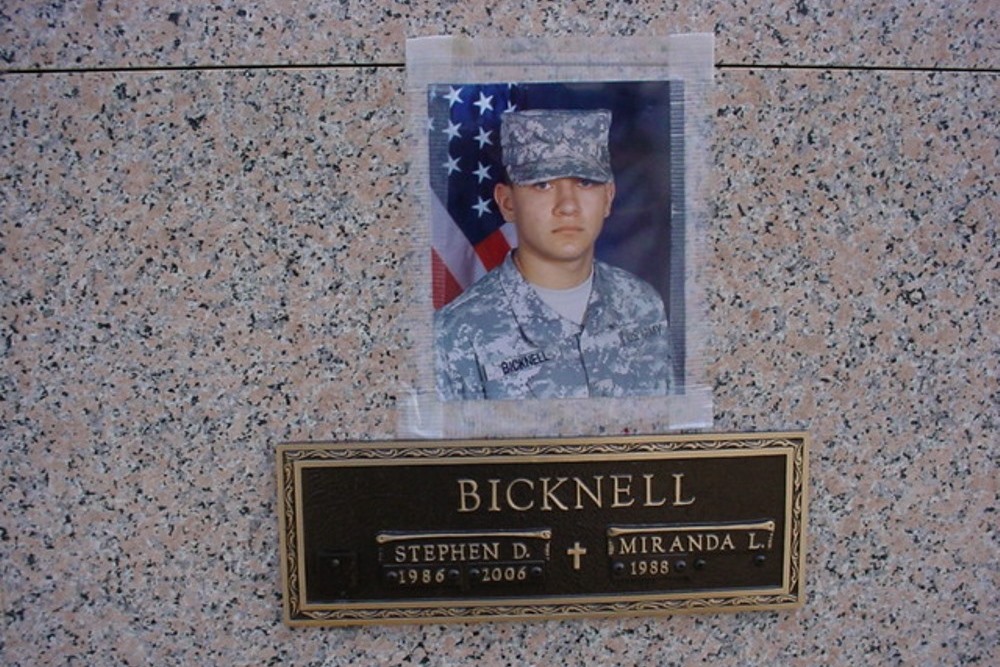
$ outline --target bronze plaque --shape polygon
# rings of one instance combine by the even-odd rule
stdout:
[[[807,502],[807,437],[804,433],[612,437],[523,440],[434,441],[280,445],[277,456],[285,621],[294,626],[548,618],[718,610],[777,609],[798,606],[803,600],[804,527]]]

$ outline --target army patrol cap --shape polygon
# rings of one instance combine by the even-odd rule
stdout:
[[[566,177],[582,178],[598,182],[613,181],[608,144],[608,140],[612,114],[607,110],[538,110],[505,112],[501,118],[502,160],[512,183],[526,185]]]

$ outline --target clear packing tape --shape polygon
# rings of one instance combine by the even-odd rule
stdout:
[[[712,427],[712,397],[704,366],[703,347],[708,331],[699,277],[701,249],[708,197],[706,191],[711,115],[708,102],[714,67],[714,39],[712,34],[683,34],[660,37],[622,37],[485,40],[459,37],[428,37],[406,41],[408,133],[412,147],[409,177],[413,247],[402,266],[407,292],[408,351],[414,386],[403,387],[398,397],[397,436],[409,439],[542,437],[661,433]],[[442,269],[472,258],[466,283],[484,274],[483,258],[503,256],[505,242],[516,245],[506,226],[477,244],[479,231],[462,231],[448,208],[460,201],[453,176],[464,171],[485,189],[494,174],[487,159],[499,136],[484,124],[474,133],[453,119],[463,103],[475,117],[501,113],[501,103],[510,108],[605,107],[620,110],[612,127],[611,151],[618,193],[596,248],[597,258],[636,273],[660,292],[667,312],[674,357],[670,392],[665,395],[615,398],[441,400],[436,388],[434,310],[441,303]],[[473,201],[475,225],[490,211],[489,197],[480,192]],[[467,269],[455,268],[446,281],[454,292],[455,278]],[[459,157],[463,131],[472,152]]]

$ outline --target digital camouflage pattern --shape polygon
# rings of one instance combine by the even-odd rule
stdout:
[[[593,285],[582,328],[553,311],[521,275],[509,254],[504,262],[435,315],[437,389],[442,400],[475,399],[568,398],[666,395],[670,389],[671,351],[663,302],[651,286],[624,270],[595,260]]]
[[[600,182],[607,182],[613,179],[608,143],[612,114],[606,110],[531,110],[504,113],[501,118],[501,134],[502,160],[512,183],[526,185],[566,177],[575,177]]]

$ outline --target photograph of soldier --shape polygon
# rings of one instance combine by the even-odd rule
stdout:
[[[434,315],[437,392],[441,400],[616,397],[665,395],[671,391],[671,343],[664,304],[657,290],[631,273],[595,259],[594,247],[614,204],[616,191],[608,140],[613,115],[608,110],[542,109],[505,112],[500,119],[500,151],[506,178],[494,187],[494,200],[504,219],[517,229],[517,245],[500,264]]]

